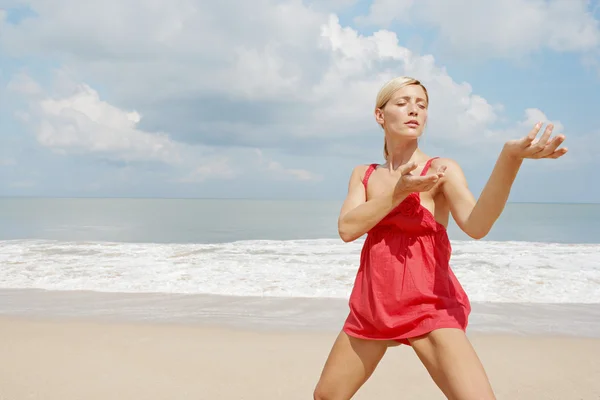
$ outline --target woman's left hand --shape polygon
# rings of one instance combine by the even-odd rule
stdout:
[[[548,125],[539,140],[535,140],[542,126],[541,122],[534,126],[528,135],[522,138],[508,141],[504,146],[504,152],[512,157],[519,159],[526,159],[524,158],[536,159],[547,158],[556,159],[567,153],[567,148],[557,148],[562,144],[565,139],[565,135],[558,135],[550,138],[554,127],[551,123]]]

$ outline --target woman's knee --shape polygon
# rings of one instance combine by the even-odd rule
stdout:
[[[319,383],[315,389],[313,393],[313,400],[348,400],[352,397],[355,392],[355,390],[350,391],[342,389],[342,391],[340,387],[334,387],[330,385],[324,385]]]
[[[313,393],[313,400],[337,400],[335,397],[335,393],[333,393],[322,388],[321,388],[318,384]]]

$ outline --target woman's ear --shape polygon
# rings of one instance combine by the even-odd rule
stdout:
[[[384,123],[384,114],[382,109],[378,108],[376,109],[375,110],[375,118],[378,124],[380,124],[382,127]]]

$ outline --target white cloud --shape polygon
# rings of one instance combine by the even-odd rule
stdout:
[[[280,2],[261,0],[253,4],[231,0],[215,3],[158,0],[151,4],[139,1],[122,2],[107,0],[101,6],[91,0],[64,8],[45,0],[31,0],[30,4],[40,16],[16,26],[3,25],[0,40],[5,49],[20,53],[48,53],[61,57],[78,79],[84,81],[91,79],[109,88],[115,104],[143,111],[150,108],[156,113],[150,120],[160,121],[162,127],[176,136],[181,124],[197,129],[191,137],[202,144],[204,132],[210,132],[212,137],[237,137],[242,134],[253,147],[269,142],[281,147],[288,138],[312,138],[331,142],[364,136],[370,132],[380,133],[372,115],[376,93],[385,80],[398,75],[413,75],[427,84],[433,99],[429,134],[450,142],[457,138],[468,138],[496,120],[496,108],[474,93],[468,84],[455,82],[432,56],[415,54],[399,44],[395,33],[383,29],[365,37],[350,27],[342,27],[336,16],[315,11],[298,0]],[[265,102],[265,109],[276,107],[269,117],[257,124],[234,120],[245,113],[245,107],[223,108],[207,117],[190,115],[189,120],[181,121],[162,111],[161,104],[173,105],[196,98],[206,100],[209,105],[211,96],[236,101]],[[253,19],[245,18],[251,12]]]
[[[392,32],[384,30],[378,31],[369,36],[359,35],[355,29],[340,26],[338,19],[332,16],[322,31],[323,46],[332,51],[332,63],[323,80],[313,92],[324,97],[322,114],[336,123],[343,120],[349,127],[358,125],[365,130],[372,130],[375,125],[372,114],[376,93],[386,80],[398,75],[409,75],[420,79],[427,87],[431,98],[430,115],[428,133],[443,141],[465,140],[479,134],[483,129],[497,120],[496,108],[480,96],[474,94],[471,86],[466,83],[457,83],[449,76],[445,69],[436,65],[433,56],[429,55],[420,56],[399,45],[397,36]]]
[[[399,75],[412,75],[425,83],[432,98],[426,138],[432,137],[444,149],[487,141],[495,145],[498,137],[527,133],[515,130],[494,131],[495,124],[502,119],[502,108],[477,95],[468,83],[455,81],[433,56],[417,54],[400,45],[396,33],[381,29],[369,35],[360,35],[356,29],[341,25],[337,17],[306,6],[299,0],[246,2],[230,0],[200,3],[192,0],[120,1],[116,0],[67,2],[63,0],[30,0],[30,4],[39,16],[17,25],[0,24],[0,48],[14,54],[50,54],[68,67],[70,81],[98,83],[111,97],[102,100],[93,85],[66,84],[66,94],[48,95],[30,82],[14,83],[33,103],[28,118],[38,125],[37,136],[43,145],[66,152],[104,153],[127,160],[151,160],[178,165],[180,182],[201,182],[212,177],[234,178],[252,166],[274,174],[301,180],[319,180],[319,176],[310,171],[281,165],[278,156],[257,160],[254,148],[263,146],[295,151],[299,142],[314,151],[353,146],[356,155],[377,147],[378,154],[383,135],[372,116],[376,93],[386,80]],[[173,114],[188,102],[193,111],[180,118]],[[411,10],[409,2],[394,2],[398,9]],[[220,139],[237,150],[214,146]],[[340,1],[336,6],[350,6],[352,1]],[[563,46],[571,45],[569,41],[554,39]],[[154,121],[160,128],[154,129],[148,121]],[[192,131],[185,138],[181,130]]]
[[[504,57],[518,59],[522,56],[544,48],[559,51],[586,52],[596,49],[600,44],[600,30],[599,23],[589,8],[589,0],[519,0],[485,1],[458,0],[450,2],[431,0],[421,0],[417,2],[409,0],[400,1],[374,0],[368,15],[356,19],[360,23],[386,26],[395,20],[409,22],[413,25],[424,24],[438,28],[440,40],[446,50],[449,46],[453,52],[461,54],[471,54],[478,57]]]
[[[44,54],[61,57],[82,75],[81,80],[103,78],[114,84],[113,93],[120,98],[139,100],[141,94],[147,100],[165,99],[175,94],[226,92],[236,95],[256,99],[276,97],[280,94],[275,88],[289,89],[288,82],[311,71],[311,61],[305,57],[307,49],[311,49],[320,25],[327,17],[304,6],[300,0],[280,1],[275,0],[200,2],[192,0],[157,0],[150,3],[142,0],[107,0],[100,3],[94,0],[81,0],[74,3],[68,0],[31,0],[25,2],[39,15],[16,26],[0,23],[0,45],[12,54]]]
[[[31,99],[29,112],[22,113],[21,118],[33,122],[36,136],[39,143],[44,146],[65,153],[73,152],[80,153],[102,153],[116,156],[126,161],[145,160],[156,160],[166,163],[178,163],[182,160],[176,145],[166,134],[143,132],[136,127],[142,117],[136,111],[124,111],[100,99],[98,92],[85,84],[77,85],[71,93],[57,97],[44,94],[38,84],[26,75],[21,74],[8,86],[13,90]]]
[[[221,148],[198,145],[191,145],[173,140],[166,134],[146,131],[137,128],[142,118],[138,112],[123,110],[101,99],[99,93],[88,85],[74,83],[64,71],[57,73],[56,85],[58,93],[50,95],[28,75],[22,73],[15,76],[8,86],[14,93],[24,97],[30,105],[29,110],[17,112],[21,120],[31,125],[39,144],[62,154],[99,154],[106,158],[134,163],[140,161],[154,161],[177,167],[180,175],[172,181],[182,183],[197,183],[212,179],[232,179],[245,172],[249,166],[255,165],[259,169],[266,169],[275,177],[287,176],[299,181],[319,179],[319,176],[302,169],[291,169],[268,159],[259,151],[258,155],[249,148],[233,150],[226,147]],[[0,165],[14,165],[15,159],[0,159]],[[127,168],[128,173],[132,170]]]

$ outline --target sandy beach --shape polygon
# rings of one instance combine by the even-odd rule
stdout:
[[[0,345],[0,396],[2,400],[42,399],[46,400],[105,399],[262,399],[309,399],[336,332],[313,332],[265,331],[167,323],[134,323],[97,321],[86,319],[56,319],[1,317],[0,322],[2,337]],[[470,335],[487,369],[499,399],[555,400],[595,400],[600,398],[600,339],[588,338],[477,334]],[[402,346],[389,350],[377,371],[357,395],[355,399],[444,399],[410,348]]]

